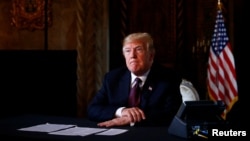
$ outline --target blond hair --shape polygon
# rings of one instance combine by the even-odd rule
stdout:
[[[137,41],[135,40],[142,41],[145,45],[146,43],[147,51],[150,51],[155,52],[155,50],[152,37],[151,36],[151,35],[145,32],[141,33],[143,32],[137,32],[139,33],[134,33],[130,34],[124,38],[123,42],[123,46],[128,43],[130,42]]]

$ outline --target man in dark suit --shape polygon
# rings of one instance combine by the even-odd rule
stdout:
[[[179,87],[181,79],[172,69],[164,67],[154,62],[155,50],[151,36],[147,33],[133,33],[124,38],[122,51],[126,61],[126,67],[119,68],[111,71],[106,74],[103,80],[103,84],[101,88],[90,103],[88,107],[88,119],[99,122],[98,126],[102,127],[123,126],[127,125],[136,126],[152,126],[169,125],[180,106],[182,102],[181,93],[180,95]],[[131,87],[133,87],[135,78],[140,78],[141,82],[140,85],[140,89],[139,105],[129,105],[129,95]]]

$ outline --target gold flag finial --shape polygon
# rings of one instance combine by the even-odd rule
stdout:
[[[218,0],[218,9],[221,10],[222,10],[222,5],[220,1],[221,0]]]

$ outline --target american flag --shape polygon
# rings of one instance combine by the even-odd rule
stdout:
[[[220,100],[224,101],[226,108],[222,115],[222,118],[226,119],[226,114],[230,111],[233,106],[238,100],[238,91],[236,77],[236,73],[235,66],[234,57],[232,53],[232,49],[229,40],[224,22],[223,15],[221,9],[217,10],[217,14],[214,32],[212,37],[211,46],[209,52],[208,64],[207,73],[207,81],[208,93],[210,98],[215,101]]]

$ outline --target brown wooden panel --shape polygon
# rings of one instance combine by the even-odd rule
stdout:
[[[156,60],[169,65],[173,66],[176,58],[175,48],[176,44],[176,25],[175,0],[145,0],[142,2],[139,0],[132,0],[126,1],[120,0],[122,1],[111,1],[111,25],[115,25],[110,27],[111,33],[111,53],[115,53],[120,55],[120,56],[114,56],[114,61],[116,57],[121,59],[122,58],[120,53],[122,49],[116,46],[121,47],[121,42],[124,36],[130,33],[135,32],[147,32],[151,34],[154,39],[155,46],[157,50]],[[118,42],[113,40],[118,40]]]
[[[175,0],[156,0],[158,1],[152,0],[146,0],[142,3],[141,1],[137,0],[132,0],[129,6],[130,11],[129,9],[128,15],[129,19],[129,32],[148,32],[153,36],[156,49],[157,49],[157,54],[156,59],[161,62],[164,63],[169,64],[173,64],[175,60],[175,56],[176,36],[175,38],[176,32],[176,17],[175,6],[176,8]]]

